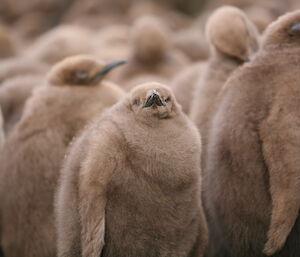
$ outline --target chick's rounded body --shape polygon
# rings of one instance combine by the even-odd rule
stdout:
[[[126,150],[122,159],[122,164],[118,165],[109,185],[107,195],[105,245],[103,252],[105,256],[187,256],[195,241],[195,236],[199,228],[198,217],[200,210],[193,207],[198,205],[199,197],[199,160],[197,156],[200,150],[199,136],[196,130],[186,125],[187,117],[182,117],[175,119],[167,119],[151,126],[138,122],[134,122],[135,117],[129,114],[120,116],[125,119],[120,118],[116,121],[123,137],[122,149]]]

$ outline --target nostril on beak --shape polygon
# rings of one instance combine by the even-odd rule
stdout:
[[[156,90],[152,90],[151,94],[148,98],[144,106],[142,107],[146,108],[144,107],[149,107],[153,105],[154,103],[158,106],[162,106],[166,105],[161,101],[159,94],[160,93]]]
[[[154,98],[154,100],[157,106],[165,106],[165,105],[162,101],[158,92],[159,91],[153,90],[152,94]]]
[[[154,89],[153,91],[152,89],[152,95],[159,95],[159,92],[158,91]]]

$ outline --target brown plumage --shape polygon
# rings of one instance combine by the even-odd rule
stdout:
[[[191,65],[184,69],[177,75],[171,80],[170,85],[178,102],[182,107],[183,112],[184,112],[188,115],[190,114],[191,108],[193,104],[195,89],[196,86],[199,79],[204,74],[202,74],[206,64],[205,62],[198,62]]]
[[[298,257],[300,250],[300,225],[298,216],[300,200],[299,171],[300,160],[299,156],[300,144],[299,122],[300,96],[300,79],[299,75],[300,61],[300,10],[283,16],[269,26],[264,37],[262,48],[253,61],[239,69],[227,82],[218,110],[213,120],[211,132],[209,138],[204,198],[213,221],[219,228],[224,244],[232,257],[260,257],[268,255],[279,257]]]
[[[258,33],[255,27],[241,10],[235,7],[229,6],[225,6],[216,10],[210,17],[206,25],[206,34],[211,46],[211,56],[202,71],[202,74],[195,88],[195,95],[193,103],[191,107],[191,112],[190,116],[200,130],[204,141],[206,141],[207,133],[206,126],[213,112],[217,97],[225,82],[231,73],[239,66],[251,58],[258,48]]]
[[[102,111],[114,104],[123,96],[123,91],[117,86],[107,81],[102,81],[103,76],[113,67],[112,63],[105,65],[89,56],[75,56],[66,59],[55,65],[49,74],[47,82],[34,90],[33,95],[28,101],[25,107],[22,118],[13,131],[9,134],[0,157],[0,188],[1,246],[5,256],[17,257],[21,256],[28,257],[51,257],[56,256],[55,236],[53,206],[53,199],[60,167],[64,157],[66,149],[74,137],[96,116],[100,115]]]
[[[211,47],[211,55],[206,63],[200,62],[185,69],[172,79],[171,86],[179,103],[181,104],[185,113],[190,114],[191,118],[200,128],[210,116],[210,110],[215,101],[216,96],[224,83],[233,70],[250,58],[258,47],[258,35],[255,27],[248,19],[242,11],[235,7],[225,6],[214,12],[209,19],[206,25],[206,35]],[[222,24],[226,24],[225,28]]]
[[[116,74],[114,79],[118,82],[125,83],[126,88],[131,88],[137,84],[131,82],[139,77],[141,78],[144,76],[156,76],[165,80],[169,80],[185,66],[189,62],[187,57],[179,51],[171,48],[168,38],[169,31],[163,22],[162,22],[157,18],[149,16],[145,16],[140,18],[135,22],[131,32],[130,45],[131,49],[128,64],[120,69]],[[140,82],[148,82],[146,80]]]
[[[218,103],[218,98],[222,88],[227,79],[232,73],[236,69],[245,62],[249,60],[258,48],[258,32],[254,26],[240,9],[230,6],[225,6],[216,10],[209,18],[206,25],[206,34],[211,47],[211,56],[205,65],[202,69],[201,74],[195,82],[194,99],[191,105],[190,118],[194,121],[201,133],[203,149],[201,159],[202,170],[205,182],[208,137],[210,130],[210,121]],[[216,229],[214,222],[209,222],[210,238],[207,256],[225,256],[222,247],[221,238],[217,238]],[[211,214],[208,211],[208,222],[211,218]]]
[[[28,98],[32,95],[32,91],[38,86],[43,85],[43,76],[35,75],[28,75],[26,76],[21,76],[6,80],[5,82],[1,84],[0,91],[0,105],[2,109],[4,120],[4,129],[7,134],[12,130],[15,125],[21,118],[24,106]]]
[[[71,149],[62,171],[62,178],[58,194],[57,203],[58,257],[80,256],[87,257],[110,256],[119,257],[129,256],[133,257],[186,256],[201,256],[206,246],[207,238],[206,222],[203,213],[200,197],[200,139],[196,129],[182,112],[170,90],[165,86],[159,83],[149,82],[135,88],[124,100],[113,107],[89,128],[82,135]]]

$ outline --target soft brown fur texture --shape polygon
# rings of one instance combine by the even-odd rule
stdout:
[[[223,6],[215,11],[210,17],[206,25],[206,31],[207,37],[210,43],[214,45],[214,49],[226,55],[245,61],[249,60],[251,56],[257,49],[258,45],[257,41],[258,33],[254,25],[252,24],[244,13],[244,12],[237,8],[232,6]]]
[[[216,10],[209,18],[206,25],[206,34],[211,47],[211,55],[205,66],[202,69],[202,73],[196,81],[194,102],[192,102],[190,116],[197,126],[202,136],[202,141],[203,149],[201,159],[202,171],[205,177],[206,171],[206,166],[208,135],[210,131],[210,120],[213,115],[217,105],[220,92],[225,82],[235,69],[251,58],[254,53],[258,48],[258,32],[254,26],[240,9],[230,6],[225,6]],[[222,243],[220,238],[217,237],[215,224],[211,220],[211,214],[206,210],[209,222],[210,238],[207,256],[225,256],[224,252],[221,248]]]
[[[300,176],[298,173],[298,161],[300,165],[298,154],[299,148],[294,142],[300,140],[299,127],[299,122],[300,118],[298,112],[300,106],[297,101],[300,95],[300,91],[297,87],[300,81],[298,73],[300,61],[296,58],[296,64],[290,63],[289,67],[294,64],[295,68],[288,72],[287,75],[277,82],[280,87],[285,83],[288,88],[279,88],[276,93],[274,104],[269,112],[269,116],[267,120],[263,122],[261,126],[262,134],[266,142],[263,151],[268,167],[270,179],[270,189],[272,201],[272,213],[270,227],[267,236],[268,239],[264,248],[264,253],[270,255],[281,249],[284,245],[287,238],[295,223],[299,213],[300,201]],[[267,50],[282,51],[291,49],[290,54],[299,55],[300,51],[300,10],[283,16],[268,28],[264,37],[264,48]],[[287,55],[286,60],[290,60]],[[298,239],[300,235],[298,232]]]
[[[211,56],[202,71],[202,75],[198,81],[195,90],[195,98],[192,105],[190,117],[194,121],[201,132],[203,141],[206,142],[208,122],[213,112],[217,97],[220,91],[230,74],[239,66],[250,59],[258,48],[258,33],[255,27],[240,9],[230,6],[225,6],[216,10],[210,17],[206,25],[206,34],[211,46]]]
[[[205,68],[206,64],[205,62],[198,62],[191,65],[184,69],[177,75],[171,80],[170,85],[178,102],[182,107],[183,112],[189,115],[192,105],[194,98],[195,89],[197,82],[202,75],[203,69]]]
[[[138,77],[151,76],[156,76],[166,80],[170,79],[182,69],[189,61],[188,59],[184,54],[177,50],[172,48],[168,39],[168,35],[170,33],[164,23],[157,18],[150,16],[146,16],[138,19],[134,24],[131,33],[130,43],[131,51],[128,64],[120,69],[116,74],[115,78],[118,83],[125,83],[126,88],[131,88],[137,85],[131,81]],[[146,80],[141,82],[148,82]]]
[[[49,75],[48,83],[40,86],[34,90],[33,95],[27,102],[22,118],[5,142],[4,150],[0,157],[0,208],[1,246],[6,257],[51,257],[56,256],[56,249],[53,204],[54,193],[61,165],[68,146],[75,136],[96,116],[100,115],[102,111],[114,104],[123,96],[123,91],[117,86],[107,81],[101,81],[102,77],[89,80],[81,75],[85,71],[89,76],[93,76],[93,70],[102,70],[104,66],[101,62],[97,62],[92,56],[76,56],[69,58],[54,66]],[[90,83],[83,84],[80,78],[83,78]],[[71,73],[76,78],[72,78]]]
[[[232,76],[226,84],[221,103],[213,120],[212,129],[209,139],[204,194],[205,204],[208,208],[210,216],[218,227],[225,246],[229,252],[231,257],[260,257],[268,255],[279,257],[298,257],[300,250],[300,222],[298,217],[300,200],[299,171],[300,160],[299,156],[300,144],[299,112],[300,106],[300,79],[299,75],[300,63],[300,10],[283,16],[273,23],[268,28],[264,37],[262,49],[252,62],[244,66]]]
[[[12,130],[15,125],[21,118],[24,106],[28,98],[32,95],[32,91],[38,86],[43,85],[43,76],[35,75],[27,75],[18,77],[6,80],[0,87],[0,105],[2,109],[4,121],[4,129],[7,134]]]
[[[117,104],[105,114],[90,128],[86,130],[71,149],[62,171],[62,178],[58,194],[57,203],[58,256],[109,257],[118,257],[201,256],[206,246],[207,240],[207,230],[200,199],[200,139],[196,129],[182,112],[170,90],[159,83],[150,82],[137,87],[121,102]],[[142,108],[153,91],[157,89],[160,99],[166,105],[158,107],[155,103],[151,107]]]

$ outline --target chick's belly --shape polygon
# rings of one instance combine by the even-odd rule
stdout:
[[[180,217],[176,217],[176,211],[171,215],[165,206],[161,206],[145,199],[139,199],[132,197],[127,199],[118,200],[114,199],[108,199],[105,217],[105,245],[102,256],[109,257],[107,256],[121,257],[130,256],[149,257],[170,256],[174,257],[178,256],[182,256],[176,248],[182,244],[184,245],[182,251],[186,251],[185,248],[189,248],[189,242],[194,241],[189,238],[188,242],[183,242],[184,235],[189,231],[197,228],[197,224],[184,224],[180,221]]]

